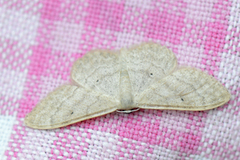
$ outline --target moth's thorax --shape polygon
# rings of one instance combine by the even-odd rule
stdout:
[[[120,93],[120,100],[121,104],[118,109],[121,110],[132,110],[130,109],[136,108],[136,106],[134,102],[134,99],[132,93],[132,87],[130,81],[129,75],[127,70],[125,66],[123,66],[120,72],[120,83],[119,87]]]

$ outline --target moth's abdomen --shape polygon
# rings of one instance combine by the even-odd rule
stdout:
[[[119,87],[120,93],[120,99],[121,105],[118,109],[124,110],[128,110],[134,108],[135,108],[134,101],[132,93],[132,87],[130,81],[129,75],[126,69],[122,69],[120,73],[120,83]]]

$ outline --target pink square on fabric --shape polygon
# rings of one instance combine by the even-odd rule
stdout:
[[[163,41],[167,41],[168,42],[176,45],[181,43],[181,39],[180,39],[183,33],[182,30],[185,25],[184,20],[186,15],[185,10],[187,6],[187,4],[182,1],[167,1],[161,6],[158,5],[160,4],[153,1],[152,3],[154,7],[150,9],[146,9],[144,12],[142,26],[143,24],[142,28],[146,36],[152,39],[159,39]]]
[[[123,1],[117,2],[113,2],[106,0],[97,1],[95,0],[87,0],[87,7],[85,11],[86,13],[86,17],[84,18],[86,26],[96,28],[101,28],[106,30],[107,29],[115,31],[121,31],[120,27],[122,20],[122,16],[124,12],[124,3]]]

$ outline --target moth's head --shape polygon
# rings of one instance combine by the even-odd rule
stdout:
[[[124,96],[122,96],[121,103],[117,108],[117,112],[124,113],[129,113],[134,112],[139,110],[139,108],[135,102],[134,104],[134,101],[130,93],[130,95],[128,94],[124,94]]]

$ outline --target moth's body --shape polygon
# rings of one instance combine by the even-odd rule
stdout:
[[[133,95],[132,94],[132,88],[128,72],[126,68],[124,66],[123,68],[120,72],[120,83],[119,87],[120,95],[120,105],[118,106],[118,110],[123,110],[125,111],[130,110],[134,108],[136,108],[136,104],[135,104]]]
[[[118,108],[118,111],[131,111],[131,109],[136,108],[136,103],[135,105],[134,98],[132,93],[132,89],[131,82],[128,72],[128,70],[126,60],[124,57],[125,56],[120,55],[119,57],[119,61],[122,63],[118,66],[120,66],[120,76],[119,93],[120,105],[116,108]]]
[[[25,124],[33,128],[42,129],[48,129],[57,128],[109,113],[116,111],[122,111],[128,113],[137,108],[151,109],[186,110],[191,111],[208,110],[222,105],[230,100],[230,95],[226,88],[212,77],[203,72],[193,68],[185,68],[177,69],[177,61],[175,55],[167,48],[157,44],[150,43],[138,46],[131,49],[124,49],[116,53],[112,51],[100,50],[94,51],[87,54],[82,58],[76,61],[73,66],[71,74],[71,78],[78,85],[65,85],[58,88],[52,92],[35,107],[31,113],[26,116],[25,120]]]

